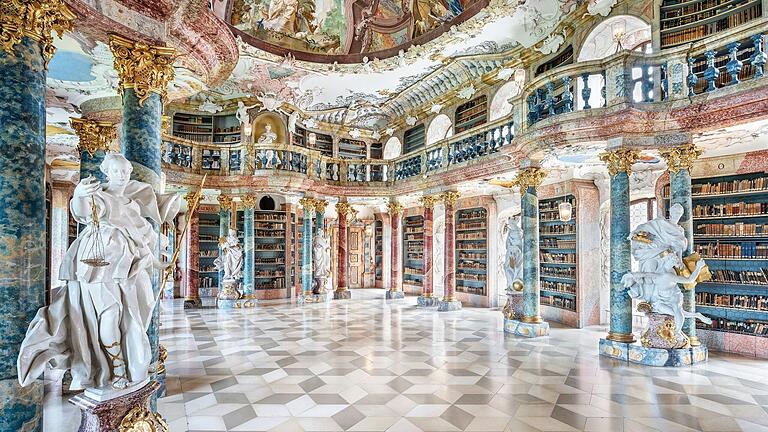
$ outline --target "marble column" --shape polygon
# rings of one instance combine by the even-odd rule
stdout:
[[[442,194],[445,210],[444,251],[444,296],[438,303],[438,311],[453,311],[461,309],[462,303],[455,298],[455,286],[456,282],[455,267],[455,210],[456,204],[460,196],[459,192],[450,191]]]
[[[257,202],[257,196],[249,194],[241,197],[244,208],[244,252],[243,275],[243,293],[245,298],[254,298],[255,278],[255,240],[254,223],[255,209]]]
[[[232,197],[222,194],[217,197],[220,206],[219,211],[219,240],[226,238],[229,232],[233,205]],[[224,286],[224,270],[218,270],[218,293],[222,293]],[[222,250],[219,246],[219,256],[222,256]]]
[[[630,204],[629,177],[631,173],[631,166],[639,159],[639,150],[620,148],[602,154],[600,157],[607,165],[610,176],[610,314],[610,329],[606,339],[615,342],[631,343],[636,340],[632,332],[632,301],[628,294],[628,290],[621,282],[622,276],[631,270],[631,261],[630,242],[628,238],[630,231]]]
[[[433,215],[433,209],[435,202],[439,200],[439,197],[433,196],[425,196],[420,199],[424,210],[423,213],[423,269],[422,290],[417,300],[417,305],[424,307],[433,306],[437,305],[437,300],[433,295],[433,224],[434,220]]]
[[[661,150],[660,154],[666,160],[670,177],[670,207],[675,204],[680,204],[683,208],[683,214],[678,224],[683,228],[688,243],[687,248],[683,255],[684,259],[693,253],[694,249],[692,207],[691,177],[690,172],[695,160],[701,155],[702,151],[692,144]],[[682,330],[688,337],[692,346],[702,345],[696,334],[695,318],[686,318]],[[683,306],[685,310],[692,313],[696,313],[695,294],[695,284],[690,290],[680,286],[683,293]]]
[[[329,203],[325,200],[314,199],[315,217],[315,232],[319,232],[320,229],[324,230],[324,218],[325,210],[328,204]]]
[[[391,277],[389,289],[386,293],[386,299],[404,298],[404,293],[402,289],[401,266],[402,268],[402,244],[400,236],[401,226],[401,216],[403,209],[402,205],[395,200],[390,200],[387,207],[390,215],[391,229]]]
[[[336,204],[336,209],[338,217],[338,232],[337,275],[338,284],[333,297],[335,299],[347,299],[351,298],[351,294],[348,288],[348,264],[349,259],[348,252],[348,218],[356,212],[348,202],[340,202]]]
[[[523,315],[520,320],[524,323],[535,324],[544,323],[540,314],[540,289],[539,272],[540,266],[539,243],[539,215],[537,189],[544,180],[546,173],[541,169],[535,166],[526,168],[519,172],[515,180],[520,190],[521,200],[521,226],[523,234]]]
[[[61,0],[52,0],[45,2],[3,2],[0,32],[0,110],[0,182],[3,186],[0,195],[0,278],[0,391],[0,431],[42,430],[43,379],[38,380],[26,388],[18,387],[16,362],[20,345],[25,335],[27,327],[39,308],[44,305],[46,288],[46,234],[44,174],[45,170],[46,80],[47,62],[54,53],[51,29],[70,30],[74,16]]]
[[[192,212],[196,196],[196,192],[190,192],[184,197],[188,205],[187,222],[187,230],[185,238],[187,263],[184,275],[185,292],[184,308],[197,308],[201,307],[201,301],[199,297],[199,280],[200,260],[199,237],[199,210],[195,209]]]
[[[100,165],[103,160],[106,153],[111,150],[111,143],[116,139],[116,131],[115,127],[112,123],[80,118],[71,118],[70,123],[77,134],[79,139],[78,148],[80,155],[80,179],[84,179],[90,176],[92,176],[102,182],[106,182],[106,177],[100,170]]]
[[[302,268],[301,272],[302,286],[302,300],[312,297],[312,243],[312,216],[314,212],[314,199],[307,197],[300,199],[300,204],[303,208],[303,225],[302,248]]]

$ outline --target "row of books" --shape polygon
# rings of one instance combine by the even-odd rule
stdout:
[[[549,267],[542,265],[540,268],[540,275],[543,276],[557,277],[572,278],[576,278],[576,267]]]
[[[408,227],[404,230],[406,234],[411,233],[420,233],[423,231],[423,227],[419,226],[414,226],[416,227]]]
[[[576,264],[576,254],[551,253],[540,252],[540,259],[541,263],[559,263]]]
[[[540,283],[541,290],[553,291],[567,293],[576,295],[576,288],[575,284],[562,282],[558,282],[542,280]]]
[[[409,234],[411,235],[406,235],[405,240],[408,241],[423,241],[424,236],[422,235],[424,234]]]
[[[276,278],[271,280],[268,282],[261,282],[255,285],[253,289],[257,290],[282,289],[285,288],[285,278]]]
[[[576,248],[576,240],[567,240],[551,238],[545,238],[540,241],[540,247],[549,248],[572,249]]]
[[[471,260],[484,259],[486,258],[486,254],[482,253],[468,252],[461,252],[458,254],[458,258],[464,260]]]
[[[201,277],[200,280],[200,287],[205,288],[210,288],[217,287],[218,285],[218,277]]]
[[[256,251],[283,251],[284,249],[284,244],[280,243],[257,243],[255,248],[253,249]]]
[[[212,129],[203,127],[188,125],[176,124],[174,131],[174,133],[182,132],[180,133],[191,133],[210,134]]]
[[[481,262],[460,260],[461,264],[456,268],[463,269],[484,270],[486,269],[486,264]]]
[[[712,276],[711,282],[715,282],[733,284],[768,285],[768,267],[753,271],[747,270],[738,271],[734,270],[711,270]]]
[[[255,215],[254,220],[260,222],[284,221],[284,214],[280,213],[265,213],[257,212]],[[281,228],[285,226],[281,224]]]
[[[719,294],[704,292],[696,292],[696,301],[697,305],[714,306],[718,306],[753,310],[764,311],[768,311],[768,296],[760,295],[743,295]]]
[[[419,269],[418,269],[410,267],[405,267],[404,270],[404,274],[415,275],[422,275],[423,273],[424,272]]]
[[[456,240],[486,240],[486,233],[481,231],[477,232],[459,233],[456,236]]]
[[[257,264],[283,264],[285,263],[283,258],[262,258],[256,257],[258,258],[254,258],[254,262]]]
[[[574,311],[576,310],[576,303],[574,299],[561,297],[557,296],[552,296],[542,295],[540,298],[540,304],[556,307],[563,309]]]
[[[716,243],[694,244],[695,251],[705,257],[714,258],[748,258],[752,259],[759,258],[764,258],[768,259],[768,243],[747,242],[739,243]]]
[[[476,209],[478,210],[466,211],[468,212],[463,212],[459,215],[458,220],[460,223],[466,219],[470,219],[485,218],[487,213],[484,209]]]
[[[692,212],[694,217],[736,216],[741,215],[768,215],[768,203],[751,203],[740,202],[736,203],[730,203],[703,205],[695,205]]]
[[[486,228],[486,226],[484,222],[463,222],[458,224],[457,223],[456,229],[459,230],[478,229],[482,229]]]
[[[265,222],[261,221],[259,222],[254,224],[254,228],[259,229],[266,229],[278,231],[284,231],[285,229],[285,224],[280,222]]]
[[[413,260],[422,260],[423,258],[423,253],[408,253],[407,256],[408,259]]]
[[[575,209],[576,205],[575,200],[572,196],[562,200],[557,200],[539,203],[539,209],[540,213],[543,212],[552,212],[559,211],[559,204],[563,202],[569,202]]]
[[[712,318],[712,324],[708,325],[697,320],[697,328],[717,330],[756,335],[761,336],[768,336],[768,322],[751,320],[745,321],[732,320],[721,318]]]
[[[744,192],[764,190],[768,190],[768,177],[758,177],[756,178],[709,183],[695,184],[692,185],[692,195],[728,194],[738,192]],[[667,192],[666,196],[670,196]]]
[[[211,135],[203,135],[183,133],[178,132],[174,132],[174,136],[187,140],[192,141],[199,143],[212,143],[213,141]]]
[[[255,271],[255,276],[260,277],[283,277],[285,276],[283,272],[281,271],[257,271],[256,273]]]
[[[279,233],[284,233],[284,230],[280,231],[272,230],[268,230],[258,229],[253,231],[256,237],[282,238],[284,234],[276,234]]]
[[[474,281],[485,281],[486,277],[484,274],[476,274],[460,272],[456,272],[456,278],[458,279]]]
[[[576,234],[576,225],[570,224],[565,225],[546,225],[540,227],[540,234]]]
[[[200,256],[203,257],[218,257],[219,253],[218,254],[218,250],[201,250],[200,252]]]
[[[475,295],[485,295],[485,288],[483,287],[478,287],[464,286],[460,285],[456,287],[456,291],[458,292],[467,293]]]
[[[710,223],[706,224],[697,224],[694,230],[695,234],[702,235],[727,236],[735,236],[733,237],[744,236],[768,235],[768,224],[740,223],[731,224],[715,223]]]

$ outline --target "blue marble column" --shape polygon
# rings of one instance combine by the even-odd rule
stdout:
[[[254,207],[256,202],[256,198],[252,196],[247,196],[243,198],[244,210],[244,255],[243,278],[243,292],[245,296],[252,296],[254,293],[254,279],[255,273],[254,251],[255,247],[254,230]]]
[[[219,217],[219,236],[220,240],[227,237],[230,229],[231,213],[231,198],[221,194],[218,199],[220,204]],[[218,270],[218,292],[222,292],[224,285],[224,270]],[[219,256],[222,256],[222,250],[219,246]]]
[[[101,172],[100,167],[106,153],[104,150],[97,150],[92,156],[88,151],[80,151],[80,179],[83,179],[92,176],[96,178],[101,182],[106,182],[107,180],[105,175]]]
[[[521,196],[521,225],[523,233],[523,312],[522,322],[534,323],[543,322],[540,313],[540,295],[539,272],[540,265],[539,246],[539,223],[538,200],[536,187],[528,184]]]
[[[303,207],[303,224],[302,247],[302,268],[301,272],[302,284],[302,295],[304,299],[312,296],[312,243],[312,216],[315,210],[313,198],[305,198],[300,199],[300,203]]]
[[[317,232],[321,229],[325,230],[324,229],[324,218],[325,210],[328,204],[328,201],[315,199],[314,201],[315,215],[315,232]]]
[[[46,235],[44,174],[45,168],[45,110],[46,74],[41,44],[25,36],[9,53],[0,46],[0,146],[0,260],[0,366],[0,431],[42,430],[42,413],[43,383],[40,379],[27,388],[18,387],[16,364],[20,344],[24,338],[28,325],[40,307],[44,305],[46,286]]]

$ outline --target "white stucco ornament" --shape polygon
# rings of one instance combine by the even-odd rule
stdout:
[[[469,86],[463,88],[458,92],[458,96],[463,99],[467,100],[469,99],[475,94],[476,90],[474,86],[473,85],[469,85]]]
[[[561,34],[553,34],[549,36],[544,40],[540,46],[534,48],[535,50],[540,52],[545,55],[555,53],[564,42],[567,36],[567,32],[564,28]]]
[[[309,118],[303,120],[303,123],[305,127],[310,128],[316,128],[317,126],[317,121],[313,118],[309,117]]]
[[[503,68],[498,71],[497,76],[498,80],[508,81],[514,74],[515,70],[511,68]]]
[[[361,136],[361,132],[359,128],[353,128],[349,133],[349,135],[353,138],[357,139]]]
[[[443,106],[442,104],[438,104],[436,103],[432,105],[430,110],[431,112],[436,114],[440,112],[442,110]]]
[[[374,130],[372,134],[372,138],[375,140],[379,140],[382,136],[380,132],[378,130]]]
[[[275,94],[271,93],[262,93],[261,95],[257,95],[256,98],[262,105],[264,110],[275,112],[280,108],[283,103]]]
[[[405,121],[408,126],[412,126],[416,124],[417,120],[418,119],[414,116],[408,116]]]
[[[198,107],[198,110],[209,113],[214,114],[223,110],[223,107],[220,106],[214,103],[207,97],[206,98]]]
[[[612,9],[617,3],[618,0],[590,0],[590,1],[587,7],[588,13],[590,15],[595,15],[608,16]]]
[[[391,136],[395,133],[395,129],[391,127],[388,127],[385,131],[385,135],[390,136]]]

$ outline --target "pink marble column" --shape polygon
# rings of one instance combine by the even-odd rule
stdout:
[[[421,200],[424,209],[423,214],[423,268],[422,291],[416,302],[420,306],[433,306],[437,304],[437,300],[433,296],[433,223],[434,219],[433,214],[433,207],[438,198],[430,196],[424,196]]]
[[[402,245],[400,240],[401,218],[402,206],[395,201],[390,201],[388,208],[390,214],[391,228],[391,276],[390,287],[386,294],[386,298],[403,298],[404,294],[402,290],[401,265]]]
[[[438,304],[438,311],[449,311],[461,309],[461,302],[455,299],[455,213],[455,206],[459,196],[459,192],[447,192],[443,194],[443,198],[445,205],[445,231],[444,240],[445,244],[444,259],[444,283],[445,291],[443,299]]]
[[[188,226],[185,238],[187,262],[186,270],[184,274],[184,285],[186,294],[184,304],[184,308],[193,308],[200,307],[201,303],[198,292],[199,286],[199,273],[200,261],[199,238],[199,211],[197,210],[193,213],[187,213]],[[185,197],[190,208],[192,204],[192,193]]]
[[[350,299],[350,293],[348,286],[348,216],[354,211],[349,203],[345,202],[338,202],[336,207],[338,218],[338,239],[337,262],[337,287],[334,293],[334,299]]]

